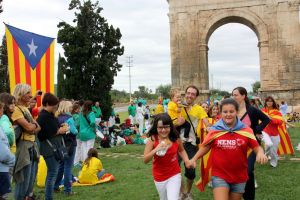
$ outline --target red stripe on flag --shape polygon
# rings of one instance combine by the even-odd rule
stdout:
[[[14,39],[12,39],[13,41],[13,46],[14,62],[15,74],[15,78],[16,84],[20,83],[20,71],[19,56],[19,49],[18,45]]]
[[[41,90],[41,68],[40,64],[41,65],[40,61],[36,66],[35,71],[36,69],[36,91],[39,90]],[[40,107],[41,105],[41,99],[38,95],[37,100],[37,107]]]
[[[50,46],[46,52],[46,66],[45,64],[46,70],[46,80],[45,78],[46,84],[45,82],[46,88],[46,92],[50,92],[50,81],[51,83],[50,78]]]
[[[25,64],[26,78],[26,83],[29,85],[31,85],[31,68],[27,60],[25,58]]]
[[[281,134],[279,134],[280,136],[280,141],[282,145],[281,146],[285,155],[287,153],[287,151],[283,138]]]

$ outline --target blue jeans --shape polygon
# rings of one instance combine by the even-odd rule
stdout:
[[[69,151],[73,153],[69,154],[69,157],[59,164],[59,168],[56,181],[55,184],[55,189],[58,189],[61,183],[61,181],[64,175],[64,191],[65,193],[69,193],[72,192],[72,169],[73,167],[75,154],[76,150],[76,146],[71,146],[72,149],[73,150]]]
[[[15,188],[14,196],[15,200],[22,200],[27,196],[29,196],[33,194],[33,189],[36,178],[38,163],[34,158],[34,153],[32,148],[30,149],[29,150],[30,160],[30,164],[26,166],[22,169],[20,173],[22,173],[24,177],[24,181],[20,183],[16,183]]]
[[[45,186],[45,199],[48,200],[52,200],[53,198],[53,192],[54,186],[56,179],[58,173],[59,163],[55,158],[54,156],[50,156],[52,157],[45,158],[45,160],[47,167],[47,174]]]
[[[223,179],[219,177],[215,176],[212,176],[212,187],[215,188],[220,187],[224,187],[228,188],[230,192],[237,193],[242,193],[240,194],[244,193],[246,182],[242,183],[232,184],[227,182]]]

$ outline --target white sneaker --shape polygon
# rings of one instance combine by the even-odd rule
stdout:
[[[185,200],[193,200],[192,195],[191,193],[187,193],[186,196]]]
[[[259,187],[258,186],[256,179],[255,182],[255,189]]]

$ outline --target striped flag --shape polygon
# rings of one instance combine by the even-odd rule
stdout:
[[[277,150],[278,155],[284,155],[288,154],[290,155],[294,155],[294,149],[291,142],[290,137],[287,131],[285,123],[284,123],[278,127],[280,138],[280,143],[278,147],[278,152]]]
[[[8,66],[10,85],[10,90],[13,91],[16,84],[21,83],[25,83],[31,86],[32,94],[35,94],[37,90],[41,90],[44,92],[49,92],[54,93],[54,38],[51,38],[43,36],[30,32],[5,24],[6,28],[6,34],[8,57]],[[42,100],[37,99],[38,106],[40,106]]]
[[[269,110],[269,111],[264,108],[261,110],[267,115],[274,119],[282,121],[282,125],[278,125],[278,129],[280,138],[280,143],[278,147],[277,154],[280,155],[286,155],[284,154],[294,155],[294,150],[291,142],[290,137],[287,131],[286,126],[286,125],[282,116],[282,115],[279,110],[274,110],[276,109]]]

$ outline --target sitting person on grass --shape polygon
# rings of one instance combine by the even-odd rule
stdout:
[[[78,178],[79,178],[79,182],[83,184],[96,184],[99,180],[104,175],[105,171],[103,168],[101,160],[98,157],[98,152],[95,148],[91,148],[88,152],[88,156],[85,161],[84,160],[83,166]]]

